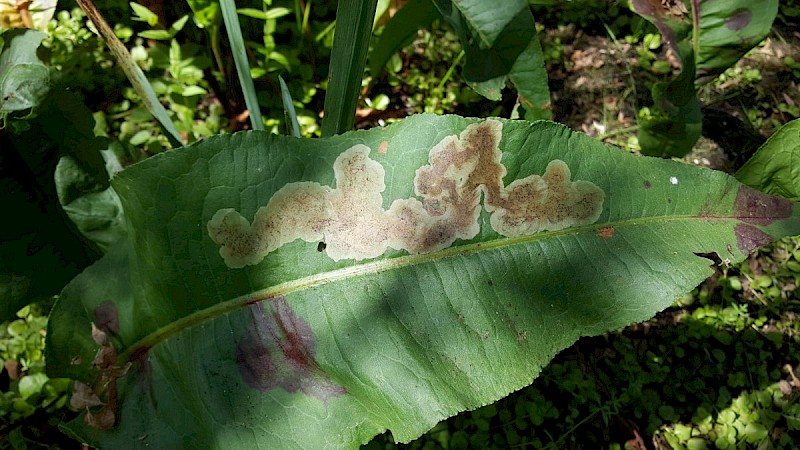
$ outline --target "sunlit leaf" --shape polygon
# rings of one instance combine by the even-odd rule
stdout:
[[[698,255],[712,253],[731,263],[778,237],[800,233],[800,210],[795,203],[755,191],[723,173],[656,158],[635,157],[553,123],[470,119],[422,114],[387,127],[313,140],[250,132],[219,136],[150,158],[123,171],[114,179],[130,228],[129,239],[79,276],[63,292],[51,315],[47,337],[48,375],[78,378],[106,405],[89,408],[66,429],[83,442],[101,448],[122,448],[135,441],[141,447],[353,448],[389,428],[398,441],[410,441],[445,417],[492,402],[529,384],[556,353],[585,335],[594,335],[651,317],[711,274],[711,261]]]

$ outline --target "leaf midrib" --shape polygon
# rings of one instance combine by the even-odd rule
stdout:
[[[156,330],[135,343],[120,354],[118,363],[123,364],[142,355],[159,343],[180,332],[211,319],[227,314],[243,306],[273,299],[305,289],[366,274],[376,273],[479,252],[518,245],[525,243],[563,236],[581,234],[603,228],[619,228],[625,226],[635,226],[649,223],[674,222],[686,220],[703,221],[741,220],[741,217],[731,216],[670,215],[637,218],[572,227],[556,231],[548,231],[517,237],[509,237],[451,247],[440,251],[426,254],[407,255],[391,258],[375,260],[313,275],[306,276],[285,282],[222,302],[195,312]]]

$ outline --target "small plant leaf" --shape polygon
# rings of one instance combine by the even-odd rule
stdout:
[[[429,24],[441,16],[431,0],[409,0],[389,21],[384,28],[382,33],[369,54],[369,68],[373,79],[378,78],[382,70],[393,54],[397,52],[411,41],[419,29]]]
[[[547,75],[540,43],[538,39],[534,19],[526,0],[506,1],[501,9],[495,3],[479,0],[432,0],[442,15],[455,30],[466,53],[466,59],[462,75],[469,85],[483,96],[492,100],[499,100],[507,79],[517,88],[520,104],[525,112],[524,117],[528,120],[549,119],[551,106]]]
[[[193,13],[193,19],[199,28],[211,28],[219,26],[222,19],[219,2],[214,0],[187,0],[187,3],[190,7]]]
[[[93,387],[98,376],[114,387],[115,411],[110,430],[89,426],[102,411],[95,409],[65,426],[69,433],[98,448],[117,448],[136,442],[142,446],[208,448],[235,445],[250,448],[354,448],[389,428],[397,441],[408,442],[448,416],[484,405],[528,385],[557,352],[584,336],[594,335],[651,317],[711,274],[710,261],[697,254],[716,253],[724,260],[741,261],[754,249],[784,235],[800,234],[800,206],[753,190],[725,174],[667,160],[632,156],[554,123],[470,119],[453,116],[420,115],[386,127],[314,140],[250,132],[215,137],[153,157],[122,171],[112,182],[122,201],[131,231],[128,238],[65,287],[50,317],[46,357],[49,376],[69,376]],[[98,388],[93,394],[105,402],[111,394]]]
[[[736,173],[736,177],[740,182],[759,190],[796,201],[800,200],[800,119],[795,119],[780,128],[762,145],[745,165]]]
[[[251,8],[243,8],[237,9],[238,13],[245,16],[263,20],[272,20],[280,18],[292,13],[288,8],[278,7],[275,8],[271,8],[267,10],[263,10]]]
[[[133,10],[134,15],[131,20],[148,23],[147,24],[152,27],[157,25],[159,21],[158,15],[153,12],[145,6],[136,2],[130,2],[131,9]]]
[[[0,127],[4,126],[7,115],[12,112],[26,111],[42,102],[49,91],[50,85],[50,71],[37,57],[36,52],[45,34],[37,31],[25,29],[14,29],[2,34],[5,41],[0,58]]]
[[[148,30],[138,33],[139,36],[147,39],[162,40],[168,40],[174,38],[183,28],[189,17],[187,14],[179,19],[171,26],[169,30]]]

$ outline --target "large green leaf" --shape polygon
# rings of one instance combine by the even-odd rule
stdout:
[[[442,15],[455,30],[465,50],[464,78],[470,86],[482,95],[492,100],[499,100],[506,81],[510,80],[517,90],[520,104],[525,112],[524,117],[529,120],[549,119],[551,106],[547,75],[540,43],[538,39],[533,16],[526,0],[512,0],[499,3],[477,0],[432,0]]]
[[[115,151],[111,149],[103,149],[100,153],[105,161],[106,172],[99,176],[88,171],[72,156],[62,156],[55,169],[54,180],[59,201],[64,211],[80,232],[105,252],[125,234],[124,221],[121,204],[115,191],[108,184],[109,177],[122,170],[122,165]],[[112,145],[112,149],[120,149],[120,144]]]
[[[677,45],[682,40],[690,40],[696,56],[697,78],[700,83],[710,81],[736,62],[768,35],[778,11],[779,0],[766,0],[755,2],[744,0],[685,0],[681,2],[664,2],[660,0],[631,0],[632,9],[656,25],[668,44],[678,51]]]
[[[784,125],[768,139],[736,174],[736,178],[743,183],[768,193],[792,199],[796,201],[800,200],[800,119],[796,119]]]
[[[593,335],[651,317],[712,273],[710,261],[697,254],[717,253],[723,261],[740,261],[755,248],[787,234],[800,234],[800,209],[789,201],[757,192],[724,174],[671,161],[630,155],[553,123],[467,119],[462,117],[421,115],[387,127],[314,141],[252,132],[217,137],[150,158],[123,171],[114,179],[129,225],[129,239],[79,276],[63,292],[51,315],[47,339],[48,375],[78,379],[72,403],[86,411],[65,429],[96,447],[156,446],[162,448],[299,448],[354,447],[388,428],[400,442],[413,439],[445,417],[483,405],[529,384],[557,352],[584,335]]]
[[[43,34],[32,30],[12,30],[3,34],[5,43],[0,54],[0,110],[5,128],[0,131],[0,209],[13,218],[4,225],[0,234],[0,320],[11,319],[24,304],[57,294],[69,280],[100,256],[102,244],[94,240],[97,227],[84,221],[90,227],[76,226],[61,207],[59,201],[62,191],[71,203],[67,210],[86,212],[91,209],[92,219],[103,219],[97,198],[83,197],[83,187],[91,185],[93,190],[109,189],[109,178],[100,151],[106,144],[105,139],[96,137],[93,132],[94,122],[91,112],[82,102],[78,94],[64,90],[50,70],[36,56]],[[81,174],[72,178],[75,183],[53,180],[60,157],[70,162],[70,169],[62,174]],[[87,232],[85,239],[79,232]]]

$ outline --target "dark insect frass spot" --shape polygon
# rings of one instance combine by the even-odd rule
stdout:
[[[284,298],[280,297],[272,301],[267,301],[268,309],[263,308],[264,303],[253,304],[249,309],[252,315],[252,324],[239,342],[236,349],[236,358],[243,381],[251,387],[263,392],[278,388],[290,393],[300,392],[306,395],[312,396],[326,403],[329,398],[342,395],[347,392],[344,388],[333,383],[320,368],[315,361],[316,344],[314,335],[308,323],[295,315]]]

